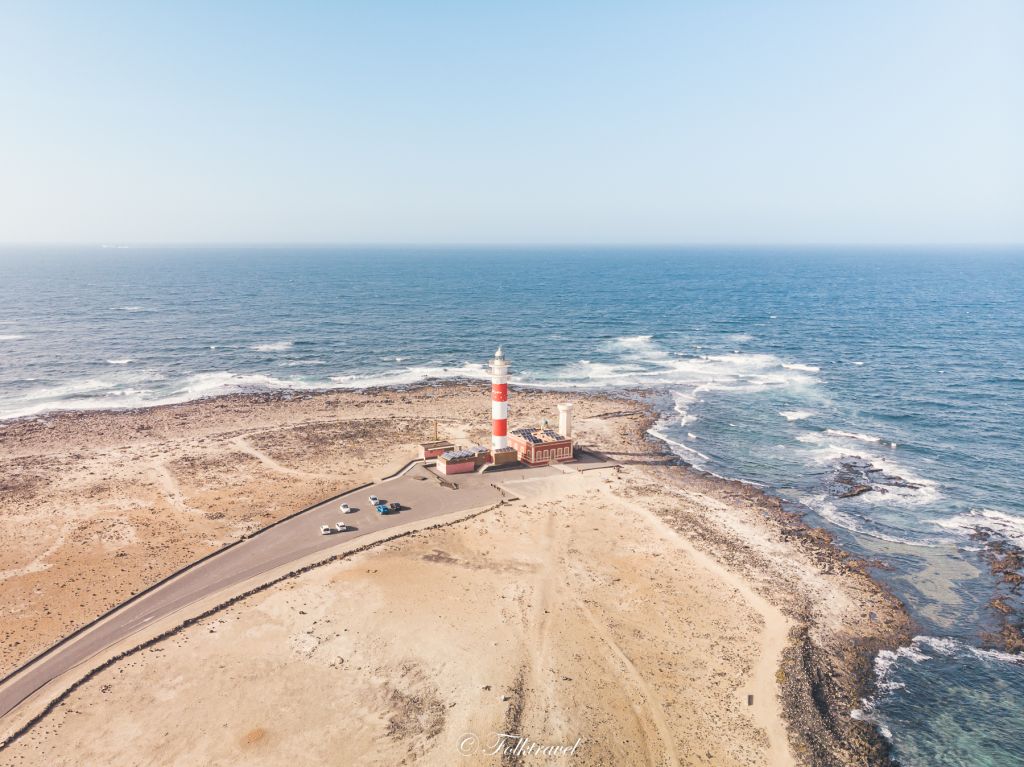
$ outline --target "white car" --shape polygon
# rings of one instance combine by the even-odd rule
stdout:
[[[320,531],[322,535],[329,535],[331,532],[331,528],[327,525],[321,525],[320,527]]]
[[[369,498],[369,503],[370,501],[371,505],[376,506],[379,502],[379,498],[375,495],[371,495]]]
[[[344,523],[339,521],[337,522],[335,527],[338,532],[344,532],[348,530],[348,526]]]
[[[352,513],[353,510],[348,503],[342,503],[340,506],[340,511],[345,514]]]

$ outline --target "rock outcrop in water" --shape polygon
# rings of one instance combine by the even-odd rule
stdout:
[[[845,498],[855,497],[871,491],[885,493],[891,488],[920,489],[921,485],[909,481],[899,476],[890,474],[857,456],[844,456],[840,461],[828,484],[828,490],[834,497]]]
[[[1024,654],[1024,549],[1002,538],[996,537],[987,529],[980,527],[972,534],[971,538],[984,543],[983,556],[996,580],[996,593],[989,603],[999,623],[998,631],[982,633],[982,640],[988,645],[1010,653]]]

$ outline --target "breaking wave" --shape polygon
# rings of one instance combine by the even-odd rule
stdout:
[[[984,509],[971,509],[969,512],[934,522],[937,526],[969,536],[977,532],[986,532],[1020,544],[1024,544],[1024,518],[996,510]]]
[[[882,691],[903,688],[903,684],[892,680],[893,675],[901,663],[908,662],[915,664],[922,663],[940,656],[951,657],[976,658],[981,660],[1001,663],[1024,664],[1024,656],[976,647],[956,638],[919,635],[912,638],[910,645],[893,650],[882,650],[877,654],[874,665],[877,685]]]
[[[881,483],[886,493],[886,503],[910,506],[920,506],[933,503],[943,497],[938,483],[921,476],[892,457],[892,453],[881,454],[867,448],[866,443],[876,444],[871,436],[830,430],[822,432],[807,432],[797,437],[798,442],[811,446],[806,452],[806,460],[809,465],[837,467],[854,458],[865,465],[868,473],[877,473],[881,475]]]
[[[489,374],[484,364],[467,362],[460,366],[449,367],[441,366],[414,366],[401,370],[375,374],[357,375],[353,374],[332,376],[330,380],[336,388],[350,388],[354,389],[374,387],[411,385],[434,379],[489,379]]]
[[[12,397],[0,397],[0,420],[39,415],[51,411],[127,409],[174,404],[225,394],[280,391],[320,391],[334,389],[356,389],[383,386],[413,385],[431,379],[485,379],[490,376],[482,364],[466,363],[460,366],[418,366],[380,374],[336,375],[321,379],[306,377],[280,377],[257,373],[238,373],[227,371],[203,372],[173,381],[151,371],[73,380],[62,385],[36,388]]]
[[[995,650],[979,648],[954,637],[914,636],[910,644],[893,650],[882,650],[875,657],[874,670],[877,693],[873,699],[861,699],[861,707],[850,711],[853,718],[874,723],[886,737],[891,739],[892,734],[880,715],[879,704],[889,697],[906,689],[907,684],[899,678],[905,669],[940,658],[953,658],[962,663],[1005,664],[1024,665],[1024,657]]]
[[[641,335],[616,338],[606,343],[603,351],[615,353],[617,359],[605,361],[580,360],[551,371],[523,371],[520,377],[523,383],[557,385],[578,388],[625,388],[639,386],[665,386],[688,387],[692,393],[715,390],[752,391],[766,387],[809,387],[820,381],[807,366],[790,365],[774,355],[762,353],[743,353],[700,355],[688,355],[670,351],[654,341],[651,336]]]
[[[674,439],[667,434],[663,426],[656,425],[647,430],[650,435],[668,444],[680,457],[685,458],[687,462],[696,468],[703,469],[712,460],[709,456],[682,442]]]
[[[842,437],[868,443],[882,443],[882,438],[861,433],[842,431],[843,430],[826,429],[824,433],[829,436]]]
[[[799,410],[793,410],[789,411],[780,411],[779,415],[783,417],[788,421],[792,422],[795,421],[804,420],[813,416],[815,414],[811,411]]]
[[[284,351],[289,349],[293,346],[293,342],[288,340],[284,341],[281,341],[257,344],[250,347],[252,350],[260,352],[269,352]]]
[[[827,494],[813,495],[805,495],[799,497],[800,502],[809,508],[832,525],[857,534],[892,543],[921,548],[935,548],[951,543],[950,539],[936,536],[924,536],[919,533],[910,532],[873,520],[866,516],[859,516],[849,510],[840,510]]]

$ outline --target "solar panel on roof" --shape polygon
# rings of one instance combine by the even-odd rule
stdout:
[[[472,458],[474,454],[471,451],[464,450],[460,451],[451,451],[443,453],[441,457],[448,461],[456,461],[467,458]]]

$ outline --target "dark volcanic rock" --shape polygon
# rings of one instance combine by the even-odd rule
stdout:
[[[852,486],[846,491],[839,494],[839,497],[843,498],[854,497],[870,491],[874,489],[872,486],[864,484],[858,484]]]
[[[1024,653],[1024,585],[1024,550],[1003,538],[998,538],[989,530],[980,527],[971,537],[985,543],[982,556],[988,564],[992,575],[996,578],[996,595],[989,601],[989,606],[998,618],[1000,626],[999,631],[982,633],[982,640],[985,644],[1010,653]]]
[[[885,493],[890,488],[920,489],[921,485],[913,483],[899,476],[888,474],[867,461],[857,456],[846,456],[841,458],[833,474],[827,483],[827,487],[831,495],[841,498],[848,498],[857,496],[870,491]]]

